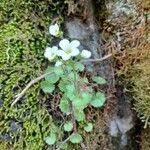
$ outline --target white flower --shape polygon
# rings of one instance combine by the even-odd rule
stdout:
[[[91,52],[87,50],[83,50],[81,53],[81,56],[84,58],[90,58],[91,56]]]
[[[80,44],[81,43],[77,40],[74,40],[71,42],[68,41],[70,40],[64,39],[60,41],[59,45],[62,49],[63,50],[59,50],[57,53],[57,55],[62,57],[63,60],[69,60],[72,56],[76,56],[80,53],[78,48],[77,48]]]
[[[53,48],[49,47],[47,47],[45,51],[44,56],[51,61],[52,60],[56,57],[58,49],[56,46],[51,47]]]
[[[58,36],[59,32],[59,28],[58,24],[54,24],[56,25],[51,25],[49,28],[49,30],[50,34],[54,36]]]
[[[63,63],[61,61],[57,61],[55,64],[56,67],[61,66]]]

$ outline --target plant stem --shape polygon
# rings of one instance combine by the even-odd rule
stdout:
[[[69,101],[69,106],[71,114],[72,119],[71,117],[72,120],[73,126],[73,131],[74,133],[77,132],[76,120],[75,117],[72,103],[73,102]]]
[[[113,54],[109,54],[101,58],[95,59],[87,59],[80,61],[83,62],[96,62],[94,63],[99,62],[100,62],[105,60],[113,56],[111,55]]]
[[[23,96],[28,89],[33,85],[38,82],[42,79],[47,75],[52,74],[52,72],[51,72],[44,74],[30,81],[27,85],[23,90],[23,91],[14,97],[16,98],[11,105],[12,108]]]
[[[74,79],[74,84],[76,92],[77,94],[79,90],[78,89],[77,82],[77,78],[75,69],[73,67]]]

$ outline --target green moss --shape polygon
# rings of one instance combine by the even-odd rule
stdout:
[[[147,127],[147,125],[150,125],[150,68],[149,70],[150,63],[149,59],[145,59],[145,60],[139,63],[138,63],[132,68],[133,74],[131,81],[132,81],[134,85],[133,87],[134,97],[134,101],[135,109],[138,113],[141,119],[141,120],[145,122],[145,127]]]
[[[37,84],[31,88],[15,107],[10,108],[10,104],[13,102],[15,95],[19,93],[25,86],[28,82],[40,74],[41,74],[44,69],[45,60],[43,56],[45,48],[51,40],[50,36],[48,34],[48,27],[52,19],[53,14],[58,14],[60,5],[61,7],[62,2],[51,0],[8,0],[0,0],[0,24],[1,22],[0,31],[0,87],[0,102],[3,104],[0,107],[0,134],[3,138],[0,138],[0,149],[10,149],[20,150],[18,149],[32,150],[43,149],[45,146],[44,138],[48,135],[52,128],[53,124],[51,117],[44,106],[42,101],[40,105],[38,100],[44,101],[44,97],[41,96],[40,91],[39,85]],[[9,138],[9,140],[4,138],[6,134]],[[11,125],[13,121],[14,125]]]

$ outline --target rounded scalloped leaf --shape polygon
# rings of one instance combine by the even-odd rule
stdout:
[[[93,78],[92,76],[92,80],[96,82],[98,84],[106,84],[106,80],[103,78],[98,76],[94,76]]]
[[[75,65],[75,70],[78,71],[83,71],[85,67],[84,66],[82,63],[78,62],[76,62]]]
[[[62,99],[60,101],[59,107],[62,112],[68,114],[70,113],[69,104],[68,100],[64,97],[62,97]]]
[[[41,89],[46,93],[52,93],[55,88],[55,86],[47,81],[42,81],[41,84]]]
[[[49,145],[53,145],[56,141],[56,134],[55,133],[51,133],[50,136],[49,136],[45,138],[45,142]]]
[[[82,110],[87,107],[90,102],[92,98],[92,95],[90,93],[86,92],[84,92],[83,94],[82,92],[82,97],[76,97],[74,101],[73,100],[73,105],[77,108]]]
[[[66,90],[67,80],[65,80],[61,79],[58,85],[59,89],[63,92],[67,91]]]
[[[70,141],[74,144],[79,143],[83,142],[81,141],[83,140],[81,135],[77,133],[73,134],[70,138]]]
[[[59,79],[60,78],[57,74],[53,73],[45,76],[45,80],[49,82],[49,83],[53,83],[53,84],[57,82]]]
[[[50,66],[49,65],[45,71],[45,73],[53,73],[54,72],[54,68]]]
[[[55,74],[59,76],[61,76],[65,73],[64,72],[61,66],[57,66],[59,67],[55,67],[54,70]]]
[[[105,94],[100,92],[97,92],[95,97],[94,98],[90,103],[93,107],[99,107],[103,106],[106,100]]]
[[[93,124],[92,123],[88,123],[87,126],[84,127],[84,130],[87,132],[92,132],[93,130]]]
[[[73,126],[72,122],[68,121],[70,122],[66,122],[64,125],[64,130],[68,132],[72,131],[73,127]]]
[[[85,115],[83,110],[74,109],[74,111],[75,117],[78,122],[86,120],[85,119]]]

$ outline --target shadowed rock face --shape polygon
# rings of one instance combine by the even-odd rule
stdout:
[[[87,21],[83,23],[83,20],[79,18],[75,17],[71,19],[66,20],[65,24],[68,36],[72,39],[79,39],[82,45],[81,48],[87,49],[91,51],[93,55],[91,56],[94,58],[100,58],[107,54],[107,50],[102,48],[102,43],[101,39],[100,34],[95,23],[94,12],[92,4],[90,0],[83,3],[85,3],[85,10],[87,6],[89,11],[87,18]],[[129,131],[133,128],[132,113],[130,109],[130,106],[124,95],[120,95],[116,94],[115,104],[117,102],[114,112],[109,120],[108,127],[109,125],[109,129],[108,136],[109,134],[112,138],[112,142],[114,146],[115,147],[111,149],[123,150],[126,149],[126,146],[130,147],[132,146],[127,146],[131,143],[128,143],[129,137],[128,131]],[[94,74],[98,74],[97,73],[103,77],[107,80],[106,93],[109,97],[109,95],[114,95],[115,91],[116,92],[124,94],[118,89],[116,89],[113,83],[114,81],[112,65],[110,60],[106,60],[97,64],[87,63],[87,69],[91,70]],[[123,10],[123,11],[128,10],[128,8],[124,9]]]
[[[132,129],[133,125],[132,117],[130,116],[126,118],[125,117],[121,118],[117,116],[116,116],[111,120],[109,128],[110,128],[109,134],[113,137],[116,138],[120,137],[119,138],[117,144],[117,146],[115,143],[115,148],[117,149],[121,148],[119,149],[124,149],[124,147],[128,145],[128,131],[130,131]]]

